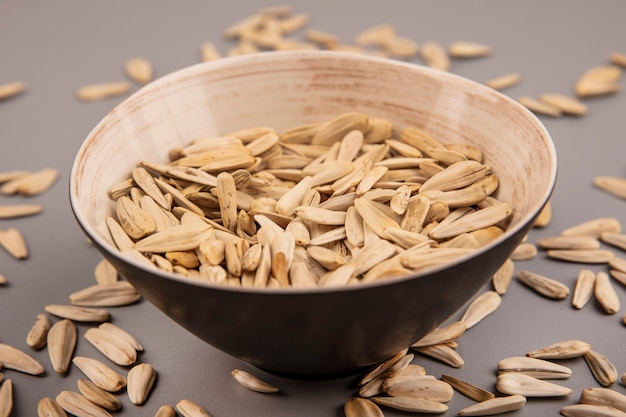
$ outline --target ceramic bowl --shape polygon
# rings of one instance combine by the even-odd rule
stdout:
[[[556,177],[556,155],[552,140],[540,121],[518,103],[493,89],[452,74],[389,59],[323,51],[265,52],[198,64],[177,71],[150,83],[118,105],[91,131],[79,150],[71,172],[70,199],[75,218],[94,245],[145,298],[182,327],[221,351],[269,371],[302,376],[345,374],[355,372],[393,355],[448,319],[479,291],[527,233],[552,192]],[[150,268],[121,254],[113,244],[104,221],[114,211],[114,204],[107,194],[111,186],[130,176],[131,170],[141,161],[168,163],[170,149],[183,146],[198,137],[216,137],[227,132],[254,126],[272,126],[279,132],[303,124],[327,120],[351,110],[390,120],[398,131],[407,126],[419,127],[442,142],[468,142],[482,149],[485,163],[498,175],[500,185],[494,196],[513,205],[514,212],[505,234],[480,249],[450,264],[410,276],[368,284],[307,290],[291,289],[247,289],[210,284]]]

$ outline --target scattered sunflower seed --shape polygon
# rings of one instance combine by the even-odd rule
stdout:
[[[559,300],[567,298],[569,295],[570,291],[568,287],[560,282],[543,276],[530,271],[520,270],[517,274],[517,279],[539,294],[547,298]]]
[[[77,338],[77,331],[76,327],[72,321],[68,319],[63,319],[55,323],[48,332],[47,337],[47,346],[50,360],[54,369],[57,373],[63,374],[67,372],[76,346]]]
[[[126,386],[127,383],[126,378],[105,364],[95,359],[80,356],[76,356],[72,359],[72,363],[92,382],[97,386],[102,389],[109,392],[117,392]]]
[[[526,403],[527,401],[525,396],[517,394],[507,396],[492,398],[467,407],[459,411],[457,415],[462,416],[479,416],[496,415],[521,409]]]
[[[377,405],[373,402],[367,399],[363,398],[355,397],[350,397],[344,404],[344,413],[346,417],[384,417],[383,413]]]
[[[241,385],[245,388],[254,391],[264,393],[275,393],[280,390],[276,387],[245,371],[237,369],[234,369],[231,373],[232,377]]]
[[[591,350],[591,345],[585,342],[578,340],[568,340],[559,342],[534,350],[527,353],[527,356],[534,358],[545,359],[566,359],[580,357]]]
[[[16,96],[20,94],[25,91],[26,87],[25,83],[18,81],[13,82],[0,85],[0,101]]]
[[[574,392],[569,388],[524,374],[513,372],[498,374],[496,387],[499,392],[510,395],[518,394],[527,397],[557,397],[570,395]]]
[[[621,411],[609,406],[586,404],[573,404],[562,407],[560,411],[561,414],[566,417],[626,417],[626,412]]]
[[[593,179],[593,185],[598,188],[615,196],[626,200],[626,178],[607,176],[598,176]]]
[[[463,380],[449,375],[444,375],[440,378],[445,382],[446,382],[451,386],[457,391],[469,398],[475,401],[481,402],[486,401],[495,397],[495,394],[483,389],[478,387]]]
[[[187,399],[183,399],[176,404],[176,408],[180,414],[184,417],[211,417],[206,410],[196,403],[192,401]]]
[[[68,417],[64,409],[53,399],[49,397],[44,397],[38,401],[37,410],[39,417]]]
[[[77,92],[77,96],[80,100],[87,101],[96,101],[118,96],[128,93],[132,87],[128,82],[123,81],[119,82],[115,82],[92,84],[81,87]]]
[[[131,79],[139,84],[146,84],[151,81],[152,81],[154,73],[152,65],[146,58],[135,57],[128,60],[125,65],[125,69],[126,73]]]
[[[127,392],[130,399],[133,404],[140,405],[144,403],[147,399],[157,378],[157,373],[153,366],[146,363],[135,365],[128,373],[127,382]]]
[[[26,337],[26,344],[33,349],[36,350],[42,349],[46,344],[48,331],[49,331],[51,327],[51,323],[47,315],[43,314],[38,314],[34,323]]]
[[[29,355],[14,347],[0,342],[0,363],[7,369],[12,369],[24,373],[34,375],[40,375],[44,373],[44,367],[39,362]]]
[[[591,349],[583,355],[583,356],[589,368],[597,382],[604,387],[612,386],[618,379],[618,373],[614,364],[605,356]]]
[[[114,395],[98,386],[90,380],[81,379],[76,382],[80,393],[93,403],[107,410],[114,411],[120,409],[122,405],[120,400]]]
[[[67,412],[73,415],[78,416],[107,417],[111,417],[111,414],[103,408],[93,403],[81,394],[69,390],[65,390],[57,395],[56,400],[59,405]]]

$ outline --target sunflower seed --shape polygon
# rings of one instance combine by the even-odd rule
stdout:
[[[127,382],[123,376],[105,364],[95,359],[80,356],[76,356],[72,359],[72,363],[92,382],[97,386],[102,389],[109,392],[117,392],[126,386]]]
[[[536,99],[532,97],[528,96],[521,96],[517,98],[517,101],[525,107],[530,110],[534,113],[545,115],[553,117],[558,117],[562,115],[563,111],[558,107],[550,103]]]
[[[119,82],[113,82],[92,84],[84,86],[78,89],[77,96],[80,100],[87,101],[95,101],[118,96],[128,93],[132,87],[128,82],[123,81]]]
[[[485,82],[485,86],[486,85],[496,90],[503,90],[514,86],[520,83],[522,79],[520,73],[511,73],[507,74],[493,78]]]
[[[450,67],[450,59],[447,50],[441,45],[435,42],[427,41],[422,44],[420,54],[422,58],[429,67],[444,71],[448,71]]]
[[[139,351],[143,351],[144,349],[141,343],[132,335],[118,326],[108,322],[101,324],[98,326],[101,330],[112,333],[118,337],[126,340],[132,345],[135,350]]]
[[[592,271],[588,270],[584,269],[579,272],[573,294],[572,300],[572,304],[575,308],[580,309],[584,307],[593,296],[595,284],[596,276]]]
[[[517,246],[511,255],[511,260],[516,261],[520,261],[533,259],[537,254],[537,248],[534,243],[527,242],[523,242]]]
[[[222,58],[222,54],[221,53],[213,42],[209,41],[203,41],[200,46],[200,52],[201,60],[204,62],[216,60]]]
[[[411,344],[411,348],[415,348],[440,344],[446,343],[456,339],[462,335],[468,328],[466,322],[462,321],[454,321],[442,328],[436,329],[432,331],[417,341]]]
[[[534,224],[533,222],[533,227],[537,228],[541,228],[547,226],[551,222],[552,216],[552,205],[550,201],[547,201],[543,208],[541,210],[536,218]]]
[[[28,374],[37,375],[44,373],[44,367],[36,360],[22,351],[12,346],[0,342],[0,362],[4,368],[9,369]]]
[[[128,366],[133,364],[137,359],[137,352],[129,342],[123,338],[111,333],[98,328],[90,328],[85,333],[85,338],[97,349],[112,362],[122,366]]]
[[[502,295],[506,293],[514,275],[515,266],[513,261],[509,257],[498,269],[494,274],[492,278],[492,285],[495,291],[500,295]]]
[[[89,380],[81,379],[76,382],[81,394],[91,402],[107,410],[114,411],[120,409],[122,405],[120,400],[109,392],[104,390],[91,381]]]
[[[441,378],[444,382],[448,383],[454,389],[472,400],[482,402],[494,398],[495,396],[494,394],[458,378],[443,374]]]
[[[572,372],[569,368],[543,359],[523,356],[517,356],[503,359],[498,362],[498,374],[511,372],[520,373],[534,377],[538,379],[566,379],[570,377]]]
[[[355,36],[354,41],[357,45],[364,46],[382,46],[386,45],[388,41],[396,35],[395,27],[390,24],[381,24],[366,29],[360,32]]]
[[[558,281],[551,279],[530,271],[520,270],[517,274],[517,279],[539,294],[547,298],[558,300],[564,299],[568,297],[570,292],[569,288],[565,285]]]
[[[44,310],[51,314],[62,318],[66,318],[74,321],[83,322],[104,322],[109,320],[110,316],[109,311],[102,309],[98,309],[68,305],[50,304],[45,306]]]
[[[626,396],[623,394],[608,388],[599,388],[586,388],[582,390],[579,402],[584,404],[608,406],[626,413]]]
[[[497,224],[506,219],[513,213],[513,208],[507,203],[503,202],[492,206],[487,207],[466,215],[457,220],[445,225],[441,225],[436,227],[429,233],[430,237],[436,240],[450,238],[462,233],[466,233],[489,227]]]
[[[562,407],[560,411],[561,414],[566,417],[626,417],[626,412],[621,411],[609,406],[586,404],[573,404]]]
[[[117,281],[107,284],[96,284],[70,294],[69,299],[71,305],[87,307],[109,307],[129,305],[138,301],[141,297],[133,285],[126,281]]]
[[[355,397],[350,397],[344,404],[344,413],[346,417],[383,417],[383,413],[377,405],[373,402],[367,399],[363,398]]]
[[[151,62],[144,58],[139,57],[135,57],[128,60],[125,65],[125,69],[126,73],[131,79],[139,84],[146,84],[153,80],[154,71]]]
[[[245,388],[254,391],[262,393],[274,393],[280,390],[276,387],[245,371],[237,369],[234,369],[231,373],[232,377],[241,385]]]
[[[466,160],[450,165],[442,171],[429,178],[419,189],[419,194],[431,190],[449,191],[462,188],[469,185],[482,178],[489,172],[488,168],[484,165],[474,160]]]
[[[605,356],[591,349],[583,355],[583,356],[593,375],[597,382],[604,387],[612,386],[618,379],[618,374],[616,369],[612,362]]]
[[[431,357],[440,361],[446,364],[455,368],[460,368],[464,365],[464,361],[457,351],[451,348],[445,344],[440,344],[436,345],[433,345],[421,347],[413,348],[412,349],[421,354]]]
[[[0,285],[5,285],[8,281],[6,277],[2,274],[0,272]]]
[[[18,81],[17,82],[13,82],[0,85],[0,101],[16,96],[20,94],[25,91],[26,87],[25,83]]]
[[[58,394],[55,401],[67,412],[75,416],[82,417],[111,417],[111,414],[109,413],[103,408],[93,403],[81,394],[71,391],[65,390]]]
[[[620,308],[620,300],[609,279],[609,275],[605,272],[600,271],[596,275],[594,290],[594,294],[595,298],[600,304],[607,314],[615,314]]]
[[[43,209],[40,205],[32,204],[26,205],[0,205],[0,219],[10,219],[20,217],[30,216],[41,213]]]
[[[626,272],[626,259],[616,257],[610,261],[609,262],[609,266],[614,269],[621,272]]]
[[[487,291],[475,298],[466,310],[461,319],[465,324],[468,329],[479,323],[483,319],[495,311],[499,306],[501,302],[501,297],[496,291]]]
[[[44,314],[38,314],[34,323],[26,337],[26,344],[33,349],[38,350],[43,348],[46,344],[48,331],[49,331],[51,327],[51,323],[48,317]]]
[[[28,257],[28,249],[26,243],[22,234],[15,228],[10,228],[5,230],[0,230],[0,245],[10,254],[17,259],[24,259]]]
[[[369,382],[378,376],[384,374],[392,365],[400,360],[405,357],[408,351],[408,347],[398,352],[394,355],[387,359],[381,362],[369,371],[358,381],[357,385],[362,386]]]
[[[548,250],[547,255],[552,258],[572,262],[591,264],[607,263],[616,256],[614,253],[608,250],[598,249],[587,249],[565,250],[558,250]]]
[[[185,399],[180,401],[176,404],[176,408],[180,414],[184,417],[210,417],[207,411],[198,404],[190,400]]]
[[[571,395],[573,392],[570,388],[566,387],[530,376],[525,374],[513,372],[503,373],[497,376],[497,382],[496,387],[499,392],[510,395],[518,394],[527,397],[555,397]]]
[[[562,111],[563,114],[569,114],[577,116],[581,116],[587,114],[587,106],[576,98],[560,94],[548,93],[539,95],[539,99],[540,101],[548,104],[557,108]]]
[[[66,373],[68,369],[76,346],[77,336],[77,331],[76,327],[72,321],[68,319],[64,319],[55,323],[50,329],[47,335],[47,344],[50,360],[53,367],[56,372],[62,374]]]
[[[553,236],[540,239],[537,242],[538,246],[544,249],[561,249],[568,250],[591,249],[597,249],[600,247],[600,243],[598,239],[592,236],[575,236]]]
[[[447,383],[443,381],[435,379],[423,378],[425,379],[413,379],[401,380],[395,383],[387,384],[382,385],[388,395],[396,397],[410,397],[423,398],[432,401],[443,402],[447,402],[452,399],[454,392],[453,388]]]
[[[584,73],[576,80],[574,88],[576,95],[581,98],[609,94],[617,92],[620,88],[617,82],[621,75],[621,70],[619,67],[612,65],[605,65],[601,66],[596,66],[591,68]]]
[[[492,50],[490,46],[476,42],[468,41],[455,41],[448,45],[448,52],[451,57],[456,58],[470,58],[481,57],[486,56],[491,54]]]
[[[527,356],[534,358],[545,359],[566,359],[580,357],[587,353],[591,348],[590,344],[577,340],[568,340],[559,342],[534,350],[527,353]]]
[[[38,401],[37,407],[38,417],[68,417],[64,409],[53,399],[49,397],[44,397]]]
[[[121,226],[128,236],[134,239],[139,239],[149,235],[155,231],[156,227],[154,220],[147,216],[147,214],[141,209],[139,205],[135,203],[128,197],[122,196],[116,200],[116,214]]]
[[[433,401],[422,398],[400,397],[374,397],[370,400],[375,403],[393,409],[407,412],[422,413],[427,413],[431,414],[438,413],[444,413],[448,410],[448,406],[437,401]]]
[[[0,381],[0,417],[10,417],[13,407],[13,387],[11,378],[4,381]]]
[[[590,236],[598,238],[602,232],[606,232],[621,233],[621,223],[617,219],[609,217],[604,217],[591,220],[570,227],[562,231],[560,235],[567,236],[578,236],[582,235],[586,236]]]
[[[159,232],[154,233],[137,241],[134,245],[134,249],[143,252],[153,252],[162,253],[176,251],[183,251],[192,250],[198,248],[201,242],[205,241],[211,237],[214,232],[213,228],[209,224],[191,223],[178,225]]]
[[[626,199],[626,178],[615,177],[607,176],[598,176],[593,179],[593,185],[598,188],[602,190],[620,198]]]
[[[417,42],[411,39],[405,37],[399,36],[394,36],[387,40],[384,46],[387,53],[392,57],[403,59],[409,59],[417,56],[419,48]]]
[[[348,113],[345,113],[333,119],[318,131],[311,141],[311,145],[330,145],[341,140],[345,135],[351,131],[356,130],[363,132],[367,131],[369,126],[369,117],[361,113],[352,112]]]
[[[507,412],[514,411],[521,409],[527,403],[526,396],[515,394],[507,396],[489,399],[467,407],[458,412],[458,416],[481,416],[502,414]]]
[[[128,371],[127,388],[128,396],[133,404],[140,405],[144,403],[148,397],[156,380],[157,373],[153,366],[147,363],[143,363],[135,366]]]
[[[611,232],[602,232],[600,235],[600,239],[602,242],[610,245],[620,249],[626,251],[626,234],[623,234]]]

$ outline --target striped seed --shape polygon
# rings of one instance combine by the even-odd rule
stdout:
[[[565,359],[581,357],[591,349],[591,345],[585,342],[578,340],[568,340],[559,342],[534,350],[527,353],[527,356],[534,358],[545,359]]]
[[[584,404],[599,405],[613,407],[623,412],[626,412],[626,395],[623,394],[612,389],[606,388],[595,387],[593,388],[584,388],[581,393],[579,402]]]
[[[81,379],[77,381],[78,389],[83,396],[93,403],[107,410],[114,411],[120,409],[122,405],[120,400],[114,395],[98,386],[90,380]]]
[[[376,404],[397,410],[415,413],[426,413],[430,414],[439,413],[445,413],[448,409],[447,405],[437,401],[428,400],[423,398],[399,397],[384,397],[372,397],[371,400]]]
[[[620,249],[626,251],[626,234],[617,233],[611,232],[602,232],[600,235],[600,239],[602,242],[610,245]]]
[[[626,412],[621,411],[609,406],[586,404],[571,404],[561,408],[560,413],[566,417],[626,417]]]
[[[107,417],[111,417],[111,414],[103,408],[93,403],[81,394],[71,391],[65,390],[57,395],[56,400],[59,405],[67,412],[73,415],[78,416]]]
[[[51,327],[51,323],[47,315],[43,314],[37,314],[35,322],[29,331],[26,338],[26,344],[33,349],[36,350],[42,349],[46,344],[48,331],[49,331]]]
[[[79,322],[104,322],[109,320],[110,316],[108,310],[68,305],[49,304],[45,306],[44,310],[55,316]]]
[[[126,378],[105,364],[95,359],[80,356],[76,356],[72,359],[72,363],[92,382],[97,386],[102,389],[109,392],[117,392],[126,386],[127,383]]]
[[[504,394],[513,395],[517,394],[527,397],[557,397],[570,395],[574,392],[570,388],[533,377],[525,374],[513,372],[503,373],[497,376],[496,390]]]
[[[462,321],[454,321],[442,328],[433,330],[416,342],[412,343],[410,348],[415,348],[440,344],[455,340],[461,336],[468,328],[466,322]]]
[[[44,397],[39,400],[37,405],[37,409],[38,417],[68,417],[64,409],[53,399],[49,397]]]
[[[446,382],[435,379],[424,378],[420,379],[413,379],[401,380],[388,384],[384,384],[383,388],[388,395],[395,397],[412,397],[423,398],[432,401],[443,402],[447,402],[452,399],[454,392],[453,388]]]
[[[14,347],[0,342],[0,362],[4,368],[9,369],[28,374],[35,375],[39,375],[44,373],[44,367],[36,360],[29,355]]]
[[[445,344],[440,344],[436,345],[433,345],[421,347],[413,348],[412,349],[419,353],[430,357],[438,360],[446,364],[455,368],[460,368],[464,365],[464,361],[458,352],[451,348]]]
[[[523,242],[518,245],[513,252],[510,257],[512,261],[520,261],[533,259],[537,254],[537,248],[535,244],[528,242]]]
[[[243,387],[252,391],[263,393],[276,393],[280,389],[272,385],[245,371],[238,369],[234,369],[231,373],[232,377]]]
[[[538,246],[544,249],[559,249],[568,250],[591,249],[596,249],[600,248],[600,242],[596,237],[590,236],[565,236],[559,235],[539,239],[537,242]]]
[[[105,322],[98,326],[101,330],[112,333],[118,337],[126,340],[132,345],[135,350],[139,351],[143,351],[144,349],[142,345],[135,337],[125,330],[116,325],[109,322]]]
[[[531,376],[538,379],[566,379],[570,377],[572,373],[571,369],[547,360],[524,356],[517,356],[503,359],[498,362],[498,372],[499,374],[511,372],[520,373]]]
[[[596,277],[594,287],[594,296],[607,314],[614,314],[618,312],[620,308],[620,301],[618,296],[610,281],[609,276],[606,272],[601,271],[596,274]]]
[[[499,397],[483,401],[460,410],[457,415],[462,416],[476,416],[495,415],[518,410],[522,408],[527,402],[526,397],[518,394],[500,397]]]
[[[69,299],[70,303],[75,306],[92,307],[106,307],[123,306],[132,304],[139,300],[141,296],[137,291],[133,285],[126,281],[116,281],[105,284],[96,284],[70,294]]]
[[[76,346],[77,338],[77,331],[76,327],[72,321],[68,319],[64,319],[55,323],[48,332],[47,337],[47,346],[50,360],[54,370],[58,373],[63,374],[67,372]]]
[[[495,397],[493,393],[478,387],[468,382],[458,378],[448,375],[443,374],[441,378],[444,382],[446,382],[456,390],[472,400],[480,402],[489,400]]]
[[[553,250],[548,250],[547,254],[550,258],[571,262],[590,264],[596,264],[607,263],[616,256],[614,253],[608,250],[598,249],[587,249],[565,250],[559,250],[555,249]]]
[[[560,282],[543,276],[530,271],[521,270],[517,272],[517,279],[536,292],[544,297],[559,300],[567,298],[569,295],[570,291],[568,287]]]
[[[618,219],[610,217],[603,217],[590,220],[570,227],[562,231],[560,235],[569,236],[578,236],[582,235],[595,237],[598,238],[602,232],[608,232],[621,233],[621,224]]]
[[[98,328],[91,328],[86,331],[84,335],[87,341],[90,343],[112,362],[121,366],[128,366],[133,364],[137,359],[137,352],[131,344],[125,339],[116,335]]]
[[[572,301],[572,305],[577,309],[581,309],[590,301],[593,296],[594,292],[596,277],[595,273],[590,270],[584,269],[579,272],[573,294]]]
[[[383,413],[377,405],[373,402],[367,399],[358,397],[350,397],[344,404],[344,413],[346,417],[383,417]]]
[[[500,295],[502,295],[506,293],[514,275],[515,270],[515,266],[513,261],[509,257],[498,269],[494,274],[492,278],[492,285],[495,291]]]
[[[618,379],[618,373],[614,364],[605,356],[591,349],[583,355],[584,359],[597,382],[604,387],[612,386]]]

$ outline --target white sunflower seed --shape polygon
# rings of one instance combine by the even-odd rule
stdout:
[[[579,272],[573,294],[572,300],[572,304],[575,308],[580,309],[584,307],[591,299],[593,295],[594,291],[596,276],[593,271],[584,269]]]
[[[450,67],[450,58],[447,51],[443,46],[438,43],[431,41],[427,41],[422,44],[420,54],[422,58],[429,67],[444,71],[448,71]]]
[[[180,401],[176,404],[176,408],[180,414],[181,413],[183,417],[211,417],[206,410],[198,404],[190,400],[185,399]]]
[[[589,368],[597,382],[604,387],[612,386],[618,379],[618,374],[615,365],[605,356],[591,349],[583,355],[583,356]]]
[[[558,107],[548,102],[542,101],[529,96],[521,96],[517,98],[518,102],[530,110],[534,113],[545,115],[553,117],[558,117],[562,115],[563,111]]]
[[[454,321],[442,328],[435,329],[417,341],[411,344],[411,348],[415,348],[440,344],[455,340],[461,336],[468,328],[466,323],[462,320],[458,321]]]
[[[566,379],[570,377],[572,373],[571,369],[547,360],[524,356],[516,356],[503,359],[498,362],[498,373],[506,373],[511,372],[520,373],[534,377],[538,379]]]
[[[232,377],[241,385],[245,388],[254,391],[262,393],[276,393],[280,389],[272,385],[245,371],[238,369],[234,369],[231,373]]]
[[[412,349],[421,354],[431,357],[440,361],[446,364],[455,368],[460,368],[464,365],[464,361],[460,354],[445,344],[439,344],[437,345],[433,345],[421,347],[413,348]]]
[[[0,362],[4,368],[9,369],[28,374],[35,375],[41,375],[44,371],[44,367],[39,362],[29,355],[22,351],[10,345],[0,342]]]
[[[608,406],[626,413],[626,395],[623,394],[612,389],[606,388],[595,387],[593,388],[584,388],[581,393],[579,402],[585,404]]]
[[[137,291],[133,285],[126,281],[116,281],[108,284],[96,284],[70,294],[69,299],[71,305],[87,307],[105,307],[124,306],[134,303],[142,297]]]
[[[90,380],[81,379],[77,381],[78,389],[83,396],[93,403],[107,410],[114,411],[120,409],[122,405],[120,400],[114,395],[98,386]]]
[[[561,110],[565,114],[569,114],[579,116],[585,115],[587,112],[587,106],[575,97],[571,97],[566,95],[551,93],[544,93],[539,96],[539,100],[557,108]]]
[[[176,409],[170,405],[164,405],[160,407],[159,408],[153,417],[176,417]]]
[[[79,322],[104,322],[109,320],[110,316],[108,310],[68,305],[49,304],[45,306],[44,310],[55,316],[68,319]]]
[[[99,325],[98,327],[102,330],[114,334],[118,337],[122,338],[129,342],[137,351],[143,351],[144,349],[141,343],[132,335],[128,332],[118,326],[108,322]]]
[[[581,357],[591,349],[591,345],[585,342],[578,340],[568,340],[559,342],[534,350],[527,353],[527,356],[534,358],[545,359],[565,359]]]
[[[456,390],[472,400],[480,402],[489,400],[495,397],[493,393],[478,387],[463,380],[449,375],[444,375],[440,378],[445,382],[446,382]]]
[[[121,366],[128,366],[133,364],[137,359],[137,352],[131,344],[126,340],[114,334],[98,328],[91,328],[86,331],[84,335],[87,341],[90,343],[112,362]]]
[[[109,392],[117,392],[126,386],[127,383],[126,378],[105,364],[95,359],[79,356],[75,356],[72,360],[72,362],[87,378],[97,386],[102,389]]]
[[[7,83],[0,85],[0,101],[16,96],[20,94],[25,91],[26,87],[25,83],[19,81]]]
[[[506,293],[514,275],[515,267],[514,263],[509,257],[499,268],[495,273],[492,278],[492,284],[495,291],[500,295],[502,295]]]
[[[571,395],[573,392],[570,388],[533,377],[525,374],[513,372],[503,373],[497,376],[497,382],[496,387],[499,392],[510,395],[518,394],[527,397],[555,397]]]
[[[350,397],[344,404],[344,413],[346,417],[383,417],[383,413],[380,409],[375,403],[370,400],[364,398],[354,397]]]
[[[479,323],[484,318],[494,312],[499,306],[501,302],[501,297],[496,291],[486,291],[474,299],[468,307],[460,320],[465,323],[467,329],[468,329]]]
[[[49,397],[44,397],[39,400],[37,405],[37,409],[38,417],[68,417],[64,409],[53,399]]]
[[[38,314],[34,323],[26,337],[26,344],[33,349],[38,350],[43,348],[46,344],[48,331],[49,331],[51,327],[51,323],[47,315],[43,314]]]
[[[598,188],[615,196],[621,198],[626,199],[626,178],[607,176],[598,176],[593,179],[593,185]]]
[[[486,85],[496,90],[503,90],[514,86],[520,83],[522,79],[520,73],[511,73],[493,78],[485,82]]]
[[[0,230],[0,245],[10,254],[17,259],[23,259],[27,258],[29,254],[27,245],[23,236],[19,230],[11,227],[11,228],[4,230]]]
[[[128,82],[123,81],[119,82],[113,82],[101,83],[86,85],[78,89],[77,96],[80,100],[87,101],[96,101],[118,96],[128,93],[132,87]]]
[[[600,243],[598,239],[592,236],[562,236],[553,236],[540,239],[537,242],[538,246],[544,249],[562,249],[567,250],[590,249],[597,249],[600,247]]]
[[[13,407],[13,386],[11,378],[4,381],[0,381],[0,417],[10,417]]]
[[[68,319],[64,319],[55,323],[48,332],[47,337],[47,346],[50,360],[54,370],[58,373],[63,374],[67,372],[76,346],[77,338],[77,331],[76,327],[72,321]]]
[[[562,407],[560,411],[561,414],[566,417],[626,417],[626,412],[621,411],[609,406],[586,404],[573,404]]]
[[[595,298],[600,304],[607,314],[615,314],[620,308],[620,301],[618,296],[609,279],[609,275],[605,272],[601,271],[596,274],[596,277],[594,287],[594,294]]]
[[[610,217],[604,217],[591,220],[572,226],[562,231],[560,235],[567,236],[578,236],[582,235],[595,237],[598,238],[602,232],[608,232],[621,233],[621,223],[617,219]]]
[[[140,405],[144,403],[147,399],[157,378],[157,373],[153,366],[146,363],[135,365],[128,373],[127,382],[127,392],[130,399],[133,404]]]
[[[402,397],[384,397],[374,397],[370,399],[375,403],[393,409],[407,412],[435,414],[438,413],[445,413],[448,409],[447,405],[437,401],[434,401],[422,398]]]
[[[41,213],[43,210],[42,206],[35,204],[29,204],[25,205],[24,204],[20,205],[0,205],[0,219],[10,219],[20,217],[30,216]]]
[[[567,298],[569,295],[570,291],[568,287],[560,282],[543,276],[530,271],[520,270],[517,274],[518,280],[523,283],[536,292],[544,297],[559,300]]]
[[[523,242],[518,245],[510,256],[511,260],[516,261],[520,261],[533,259],[537,254],[537,248],[535,244],[528,242]]]
[[[395,363],[405,357],[408,351],[408,347],[398,352],[394,355],[378,364],[364,375],[357,383],[358,386],[362,386],[366,384],[375,378],[383,374]]]
[[[446,382],[435,379],[424,378],[420,379],[413,379],[401,380],[387,384],[382,385],[388,395],[396,397],[411,397],[422,398],[433,401],[442,402],[447,402],[452,399],[454,392],[453,388]]]
[[[82,417],[111,417],[111,414],[103,408],[93,403],[81,394],[71,391],[65,390],[57,395],[56,400],[59,405],[67,412],[75,416]]]
[[[570,262],[590,264],[596,264],[607,263],[616,256],[612,251],[601,249],[585,249],[565,250],[553,249],[546,252],[549,257]]]
[[[478,416],[495,415],[518,410],[522,408],[527,403],[526,396],[515,394],[510,396],[499,397],[483,401],[465,408],[458,412],[458,416]]]
[[[128,60],[125,64],[125,69],[126,73],[131,79],[139,84],[146,84],[152,80],[154,75],[154,71],[151,62],[144,58],[139,57],[135,57]]]

